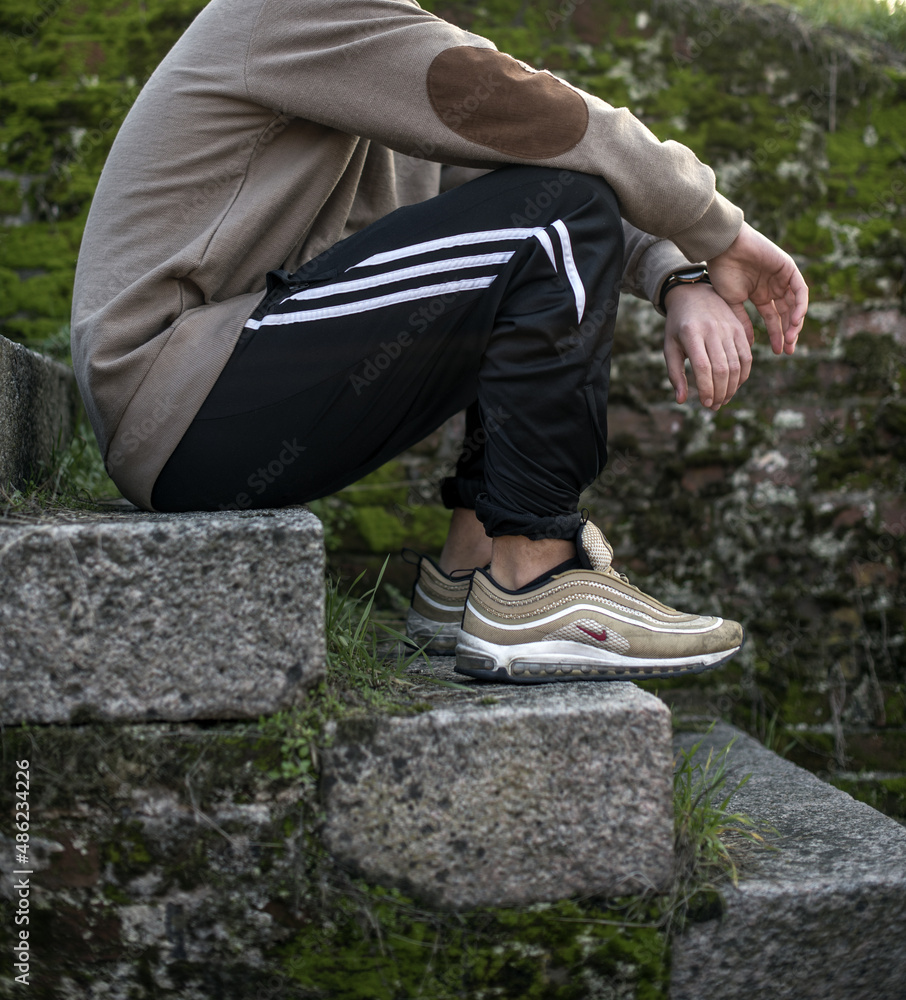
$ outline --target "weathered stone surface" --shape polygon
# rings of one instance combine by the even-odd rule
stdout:
[[[71,369],[5,338],[0,335],[0,486],[20,487],[26,480],[48,469],[53,451],[67,446],[73,432],[78,404],[78,392]]]
[[[177,514],[151,514],[130,509],[100,513],[70,512],[65,520],[0,522],[0,723],[149,719],[253,718],[299,702],[306,687],[322,676],[324,661],[323,610],[323,548],[321,523],[308,510],[296,508],[272,511]]]
[[[771,824],[779,831],[778,851],[761,854],[757,872],[726,892],[722,917],[692,926],[673,945],[671,1000],[700,1000],[705,995],[731,1000],[897,1000],[906,996],[906,828],[778,756],[732,727],[721,723],[705,740],[703,749],[724,747],[735,734],[738,740],[729,754],[729,782],[733,784],[750,772],[753,778],[732,798],[731,807]],[[677,743],[688,747],[701,736],[679,734]]]
[[[590,893],[620,895],[668,881],[672,867],[672,769],[670,713],[662,702],[629,683],[585,683],[523,687],[468,683],[455,697],[447,690],[437,706],[416,716],[371,718],[337,725],[323,763],[322,784],[326,816],[322,835],[329,850],[343,863],[380,883],[393,885],[435,906],[454,909],[527,903]],[[436,658],[435,670],[452,678],[452,660]]]
[[[141,723],[3,729],[4,758],[10,762],[0,794],[0,931],[0,999],[12,1000],[25,994],[43,1000],[148,1000],[152,997],[176,1000],[292,1000],[312,995],[293,984],[273,948],[291,940],[301,924],[316,915],[305,898],[311,850],[302,822],[304,789],[297,781],[276,779],[269,773],[280,761],[279,733],[250,724]],[[27,866],[17,862],[12,760],[30,761],[30,823]],[[21,929],[29,930],[31,962],[27,988],[13,981],[13,939]],[[13,922],[20,899],[13,870],[29,868],[28,926]]]

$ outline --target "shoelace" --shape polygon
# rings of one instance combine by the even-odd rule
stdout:
[[[636,590],[640,589],[632,584],[626,574],[616,570],[610,565],[605,572],[608,574],[620,579],[625,584]]]

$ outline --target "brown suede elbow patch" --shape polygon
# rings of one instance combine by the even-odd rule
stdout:
[[[579,94],[549,74],[529,72],[511,57],[492,49],[456,45],[439,53],[432,62],[427,75],[427,88],[433,110],[444,124],[463,138],[501,153],[527,159],[547,159],[562,154],[578,144],[585,134],[588,123],[588,108]]]

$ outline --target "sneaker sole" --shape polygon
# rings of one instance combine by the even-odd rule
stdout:
[[[648,660],[631,657],[602,650],[592,653],[582,644],[563,640],[507,646],[497,645],[463,633],[456,647],[455,672],[473,677],[507,683],[543,683],[580,680],[638,680],[650,678],[667,678],[706,672],[722,665],[738,653],[745,641],[729,650],[687,657]]]
[[[459,637],[460,629],[460,622],[443,623],[427,619],[419,613],[410,608],[407,615],[406,632],[410,644],[417,648],[423,648],[429,654],[450,656],[454,654]]]

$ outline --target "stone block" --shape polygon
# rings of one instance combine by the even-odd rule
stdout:
[[[69,512],[43,521],[0,520],[0,723],[108,720],[252,718],[298,703],[324,670],[322,526],[307,509],[176,514],[154,514],[123,507],[105,512]]]
[[[459,910],[488,905],[515,905],[589,894],[621,895],[668,883],[672,871],[673,851],[671,721],[664,703],[628,682],[558,684],[524,687],[468,682],[428,711],[408,716],[381,716],[331,725],[332,744],[323,758],[324,842],[338,861],[377,883],[394,886],[434,907]],[[434,671],[453,680],[451,658],[435,658]]]
[[[0,487],[20,487],[29,479],[39,475],[49,467],[54,450],[64,448],[72,437],[79,405],[79,397],[72,369],[0,336]]]
[[[310,920],[310,847],[300,817],[304,788],[268,774],[281,754],[275,733],[249,723],[154,723],[6,728],[3,735],[8,779],[0,789],[0,909],[4,914],[4,960],[0,967],[0,999],[13,1000],[23,996],[52,1000],[118,1000],[151,996],[179,1000],[301,1000],[312,995],[294,984],[276,950],[290,941],[303,920]],[[13,761],[26,758],[30,768],[30,823],[26,865],[17,860]],[[29,931],[31,968],[27,986],[13,981],[12,934]],[[15,889],[20,869],[29,869],[28,926],[13,922],[23,897]]]
[[[721,917],[692,925],[673,944],[670,1000],[700,1000],[704,995],[733,1000],[901,1000],[906,994],[906,828],[768,750],[756,741],[723,723],[704,739],[703,750],[723,748],[736,735],[737,740],[729,754],[729,787],[749,773],[752,779],[731,798],[730,807],[775,826],[775,851],[760,853],[756,869],[725,892]],[[677,744],[686,747],[703,737],[680,733]]]
[[[880,309],[863,311],[847,316],[842,325],[842,331],[844,339],[849,339],[861,332],[866,332],[878,335],[890,335],[898,344],[906,345],[906,317],[900,309]]]

